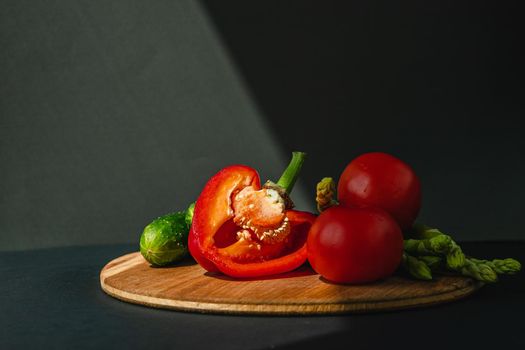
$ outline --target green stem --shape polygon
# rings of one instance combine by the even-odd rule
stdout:
[[[306,153],[302,152],[292,152],[292,158],[289,164],[278,181],[277,185],[283,188],[286,192],[286,193],[290,194],[292,190],[299,175],[299,173],[304,162],[305,161]]]

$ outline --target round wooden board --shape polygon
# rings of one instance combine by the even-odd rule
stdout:
[[[339,285],[326,282],[307,265],[289,273],[260,279],[242,280],[233,279],[221,274],[209,273],[191,260],[186,261],[179,265],[166,268],[154,268],[137,252],[122,256],[110,262],[101,270],[100,277],[101,288],[109,295],[128,302],[159,308],[209,313],[285,315],[296,315],[331,314],[402,309],[432,305],[457,300],[470,294],[482,286],[482,283],[466,277],[450,276],[441,276],[432,281],[420,281],[394,276],[379,282],[363,285]]]

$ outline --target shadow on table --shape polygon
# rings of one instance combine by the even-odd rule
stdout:
[[[230,281],[240,281],[238,280],[248,281],[267,280],[282,279],[298,277],[309,276],[316,274],[309,265],[304,265],[293,271],[281,274],[275,275],[266,276],[254,278],[236,278],[230,277],[218,272],[206,272],[205,275],[214,278]]]
[[[192,266],[197,264],[197,263],[191,256],[185,258],[181,261],[179,261],[172,263],[168,265],[160,266],[150,265],[151,268],[160,269],[168,269],[175,268],[183,266]]]

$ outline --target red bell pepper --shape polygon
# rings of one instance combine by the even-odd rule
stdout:
[[[232,277],[243,278],[266,276],[294,270],[305,262],[307,258],[306,244],[307,232],[317,216],[310,213],[290,209],[293,205],[288,195],[294,184],[305,157],[304,153],[294,152],[291,163],[277,183],[268,182],[261,187],[259,176],[255,170],[247,166],[235,165],[222,169],[208,181],[196,202],[192,224],[189,236],[189,249],[191,254],[202,267],[211,272],[219,271]]]

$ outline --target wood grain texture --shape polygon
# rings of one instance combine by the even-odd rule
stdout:
[[[191,260],[176,266],[167,268],[153,268],[136,252],[118,258],[108,263],[100,272],[100,281],[102,289],[111,296],[129,302],[154,307],[188,311],[212,313],[282,315],[313,314],[329,314],[391,310],[425,306],[457,300],[470,294],[484,284],[469,278],[455,276],[441,276],[432,281],[419,281],[396,276],[375,283],[363,285],[338,285],[327,282],[306,265],[290,273],[259,279],[243,280],[233,279],[223,275],[207,272]]]

